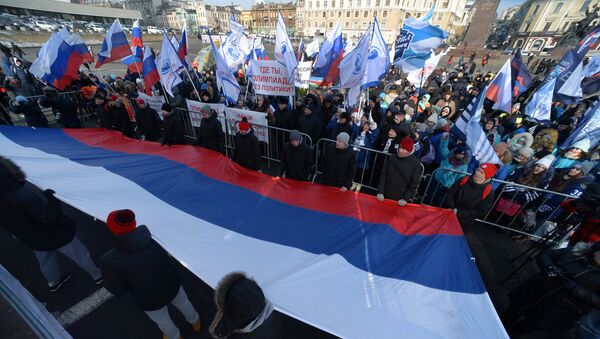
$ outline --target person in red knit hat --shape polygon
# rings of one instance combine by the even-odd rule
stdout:
[[[483,163],[477,169],[473,175],[464,177],[451,186],[444,201],[443,206],[453,210],[457,215],[462,227],[466,230],[476,223],[475,219],[483,217],[488,210],[492,207],[494,200],[494,193],[490,182],[497,171],[497,165],[489,163]]]
[[[107,227],[114,236],[115,247],[102,256],[101,263],[101,270],[104,277],[105,288],[114,295],[120,295],[130,292],[134,302],[138,308],[142,310],[156,323],[163,333],[166,339],[181,339],[180,332],[171,319],[168,312],[167,305],[172,304],[183,314],[185,319],[191,324],[195,332],[200,332],[201,326],[199,315],[191,303],[182,286],[174,266],[166,251],[152,239],[151,234],[147,227],[143,225],[137,226],[134,212],[129,209],[112,211],[107,218]]]
[[[377,199],[382,202],[384,198],[396,200],[399,206],[404,206],[413,198],[420,183],[423,167],[419,159],[414,156],[414,142],[409,136],[402,138],[399,143],[396,155],[389,155],[386,159],[384,163],[379,182]]]

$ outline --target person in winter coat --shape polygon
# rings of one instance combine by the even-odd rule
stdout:
[[[45,88],[45,95],[38,100],[39,105],[46,108],[51,108],[58,122],[65,128],[81,128],[82,126],[77,114],[77,105],[70,100],[63,96],[59,96],[55,89],[52,88],[48,89]]]
[[[468,169],[469,157],[467,149],[464,145],[458,145],[450,152],[448,148],[449,138],[449,134],[446,134],[440,142],[438,149],[442,154],[443,159],[438,170],[434,173],[434,181],[430,186],[430,190],[428,193],[432,201],[431,205],[436,206],[440,206],[448,191],[451,186],[465,175],[459,172],[467,172]]]
[[[49,127],[47,119],[40,109],[38,105],[35,101],[29,100],[23,96],[17,96],[15,99],[16,104],[13,107],[13,111],[18,114],[23,114],[28,126],[40,128],[45,127]]]
[[[235,134],[234,140],[235,150],[233,156],[233,160],[238,164],[249,169],[260,171],[260,151],[258,138],[253,133],[250,123],[244,117],[238,124],[238,133]]]
[[[105,128],[122,132],[125,136],[134,138],[134,133],[133,126],[130,120],[126,110],[122,103],[122,99],[114,95],[109,97],[108,105],[99,107],[106,110],[106,114],[104,117],[100,116],[100,120],[101,126]]]
[[[548,250],[541,253],[537,258],[537,264],[540,269],[541,273],[531,278],[510,293],[510,306],[503,316],[503,321],[510,336],[516,338],[530,333],[534,331],[540,331],[556,336],[569,337],[569,331],[574,327],[581,316],[594,309],[600,308],[600,242],[588,243],[581,242],[570,248]]]
[[[102,256],[101,265],[105,288],[113,294],[118,296],[129,292],[137,308],[145,312],[151,320],[155,322],[163,333],[165,339],[180,339],[180,332],[169,316],[167,305],[172,304],[182,313],[186,321],[191,324],[194,331],[199,332],[201,327],[200,318],[182,287],[174,265],[167,252],[151,237],[151,233],[145,225],[136,226],[135,215],[133,211],[127,209],[111,211],[107,218],[107,227],[113,235],[114,247]]]
[[[304,108],[304,114],[298,118],[297,128],[300,132],[305,134],[309,136],[313,142],[318,141],[321,134],[321,122],[319,118],[315,113],[315,107],[311,104],[307,104]]]
[[[451,186],[449,190],[443,206],[452,210],[456,213],[461,226],[466,230],[474,226],[477,218],[483,217],[490,209],[494,202],[494,193],[490,184],[492,177],[496,174],[497,168],[494,164],[488,163],[484,163],[479,166],[473,175],[464,177],[459,180]]]
[[[319,118],[323,125],[322,131],[322,135],[326,135],[325,132],[328,128],[328,124],[332,121],[333,117],[338,113],[338,108],[333,102],[333,96],[327,94],[323,99],[321,108],[319,112]],[[337,136],[337,134],[334,135]],[[330,138],[333,139],[335,138]]]
[[[277,108],[273,114],[274,122],[274,126],[280,128],[288,130],[292,130],[295,124],[292,113],[288,106],[288,99],[283,97],[278,99],[277,104]]]
[[[579,199],[569,199],[563,202],[560,206],[563,211],[556,219],[560,226],[560,220],[568,218],[572,216],[577,221],[572,223],[573,225],[582,224],[570,236],[570,245],[581,241],[588,242],[593,242],[600,241],[600,182],[594,181],[586,186],[585,190],[581,195]]]
[[[510,164],[506,164],[500,167],[494,178],[496,179],[505,181],[518,167],[523,167],[527,165],[533,158],[534,152],[531,148],[527,147],[521,147],[512,158]],[[502,184],[496,181],[492,183],[494,191]],[[506,152],[511,152],[507,148]]]
[[[355,179],[356,184],[350,189],[359,192],[361,189],[361,183],[371,185],[370,179],[372,178],[371,173],[372,159],[371,152],[366,149],[372,149],[372,148],[379,135],[379,130],[375,121],[371,120],[364,114],[359,125],[354,125],[354,141],[353,143],[354,149],[357,153],[357,171]],[[380,157],[384,155],[378,154]]]
[[[201,108],[202,119],[198,134],[198,145],[217,152],[224,153],[224,135],[221,123],[217,118],[217,113],[212,110],[210,106],[206,105]]]
[[[283,146],[283,150],[281,156],[281,177],[304,181],[307,181],[310,174],[311,167],[313,163],[313,153],[311,148],[305,143],[303,143],[301,133],[297,130],[292,130],[290,133],[290,141]]]
[[[136,115],[136,120],[139,133],[141,134],[142,140],[152,141],[156,141],[160,138],[161,134],[161,129],[163,121],[160,118],[157,112],[146,104],[146,102],[141,98],[137,98],[136,101],[138,108]]]
[[[546,128],[537,133],[534,138],[534,141],[531,147],[536,152],[545,151],[550,153],[554,153],[553,152],[557,145],[558,137],[558,131],[554,129],[550,128]]]
[[[210,325],[209,332],[214,338],[244,339],[284,339],[283,319],[281,314],[273,311],[273,306],[265,296],[261,288],[254,280],[249,278],[243,272],[231,272],[220,281],[215,290],[214,300],[217,310],[215,317]]]
[[[164,118],[164,131],[161,145],[166,145],[170,146],[175,145],[182,145],[186,143],[185,141],[184,128],[182,123],[179,118],[176,114],[172,113],[172,108],[170,104],[164,103],[161,107],[161,111]]]
[[[328,136],[329,139],[334,139],[342,132],[346,133],[351,136],[353,135],[353,128],[350,116],[347,112],[342,112],[339,116],[335,115],[331,120],[327,126]]]
[[[28,66],[27,68],[22,59],[18,57],[14,57],[12,67],[11,65],[11,70],[14,75],[14,78],[20,82],[21,91],[19,91],[21,95],[26,97],[35,95],[34,76],[30,72]]]
[[[350,137],[347,133],[343,132],[336,137],[336,143],[328,146],[325,150],[323,157],[323,183],[330,186],[339,187],[343,191],[347,191],[352,185],[356,169],[356,153],[349,147]]]
[[[420,161],[413,155],[414,149],[414,141],[409,137],[405,137],[399,142],[399,146],[395,155],[391,155],[386,158],[379,180],[377,199],[382,202],[385,198],[397,201],[399,206],[404,206],[411,201],[415,194],[421,179],[423,168]]]
[[[590,139],[583,139],[574,143],[564,152],[559,152],[559,155],[553,166],[557,169],[569,168],[578,163],[586,159],[587,154],[590,150]]]
[[[520,148],[524,147],[528,147],[529,148],[532,146],[534,138],[533,137],[530,133],[526,132],[525,132],[513,136],[507,143],[509,148],[513,153],[517,152]]]
[[[456,108],[456,104],[452,98],[452,92],[445,92],[443,96],[438,102],[437,100],[436,106],[442,107],[443,108],[447,106],[450,107],[450,111],[448,116],[444,118],[449,120],[452,119],[453,115],[457,110]]]
[[[91,259],[89,251],[76,236],[76,226],[74,221],[63,214],[61,202],[54,196],[55,192],[49,188],[41,194],[24,186],[26,177],[22,170],[11,160],[0,157],[0,226],[6,229],[10,234],[33,250],[51,292],[57,291],[64,283],[70,279],[71,274],[62,272],[58,263],[58,253],[62,253],[76,263],[92,277],[98,285],[102,283],[102,278],[100,270]]]
[[[553,155],[548,155],[537,161],[532,161],[525,166],[517,168],[507,179],[507,181],[530,187],[541,188],[545,187],[551,179],[554,173],[554,170],[551,165],[555,158]],[[508,199],[523,206],[533,201],[541,195],[540,191],[528,190],[522,188],[522,187],[509,184],[506,184],[503,189],[503,199]]]

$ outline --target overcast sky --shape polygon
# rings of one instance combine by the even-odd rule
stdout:
[[[505,9],[516,5],[519,5],[525,2],[525,0],[501,0],[499,6],[498,5],[497,16],[499,17]]]

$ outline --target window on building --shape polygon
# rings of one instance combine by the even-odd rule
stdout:
[[[342,14],[342,11],[337,11],[337,15],[338,13],[337,17],[340,18]]]
[[[586,2],[585,0],[579,10],[579,12],[584,12],[590,7],[591,1],[592,0],[586,0]]]
[[[316,1],[316,8],[320,8],[320,2],[318,1]]]
[[[524,28],[523,30],[524,32],[528,32],[531,25],[530,23],[527,23]]]
[[[345,23],[345,28],[349,28],[349,21],[348,21],[346,22]]]
[[[326,22],[322,21],[324,22],[321,22],[321,27],[324,28],[326,27]]]
[[[542,50],[543,44],[544,46],[544,41],[540,39],[537,40],[536,39],[532,45],[531,49],[537,51],[538,51]]]
[[[322,13],[322,17],[325,18],[326,18],[326,16],[327,12],[323,11]]]
[[[332,1],[332,5],[331,3],[332,8],[335,8],[336,4],[336,1]]]
[[[346,11],[346,18],[350,18],[351,12],[350,11]]]
[[[416,16],[416,18],[420,18],[422,14],[423,13],[417,13]]]
[[[307,2],[307,7],[308,9],[312,9],[312,2],[310,1]]]
[[[448,8],[449,4],[449,0],[446,0],[442,2],[442,8]]]
[[[334,12],[333,11],[329,11],[329,17],[332,18],[334,17]]]
[[[375,6],[378,7],[380,6],[381,2],[380,0],[376,0],[376,2]]]
[[[363,13],[363,17],[366,18],[368,17],[368,11],[364,11]]]
[[[571,23],[572,22],[566,22],[563,27],[562,31],[565,32],[567,31]]]
[[[543,32],[545,32],[549,31],[551,26],[553,22],[547,22],[544,27]]]
[[[387,17],[388,12],[387,11],[383,11],[382,17],[384,18]]]
[[[395,2],[395,6],[399,6],[400,4],[400,0],[396,0]]]
[[[385,5],[386,6],[390,6],[390,2],[392,2],[390,0],[386,0]]]
[[[540,4],[536,4],[536,6],[534,8],[533,12],[530,14],[535,15],[536,15],[539,10],[540,6]]]
[[[386,25],[386,23],[384,22],[381,23],[381,28],[384,29],[385,29]]]
[[[325,1],[323,3],[323,8],[328,8],[328,3],[329,2]]]
[[[367,22],[362,22],[362,27],[363,29],[366,28],[367,24]]]
[[[439,13],[437,17],[438,22],[439,21],[443,19],[443,13]]]
[[[329,22],[329,28],[332,28],[333,26],[333,22]]]
[[[556,4],[554,10],[553,9],[553,14],[555,14],[559,13],[559,12],[563,6],[564,3],[560,2]]]
[[[356,29],[358,28],[358,22],[354,21],[353,23],[353,27],[351,28]]]
[[[411,14],[407,12],[406,14],[405,12],[405,18],[410,18],[411,16]]]
[[[355,11],[355,18],[358,18],[359,16],[359,11]]]

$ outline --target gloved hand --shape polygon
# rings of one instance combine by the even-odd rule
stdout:
[[[556,277],[560,276],[564,274],[564,271],[558,267],[553,265],[550,265],[552,266],[548,266],[544,271],[544,274],[548,277]]]
[[[348,189],[346,187],[342,186],[340,189],[341,192],[346,192]]]
[[[404,206],[408,203],[403,199],[399,199],[401,200],[397,200],[399,201],[397,202],[399,206]]]
[[[381,202],[385,201],[384,200],[384,195],[382,194],[377,194],[377,200]]]

